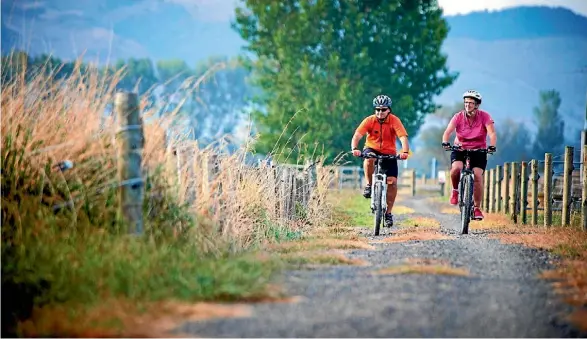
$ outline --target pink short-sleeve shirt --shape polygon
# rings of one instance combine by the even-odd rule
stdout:
[[[465,111],[463,110],[454,115],[451,121],[456,128],[456,133],[458,141],[464,149],[470,149],[487,148],[486,138],[487,140],[487,125],[495,123],[494,121],[489,113],[481,110],[478,110],[474,117],[471,118],[467,117]]]

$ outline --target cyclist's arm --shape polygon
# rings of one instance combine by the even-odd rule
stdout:
[[[353,149],[358,148],[358,144],[360,140],[364,135],[364,132],[363,134],[356,130],[352,138],[351,143],[351,149]]]
[[[492,119],[490,123],[486,124],[487,133],[489,137],[490,141],[490,146],[498,146],[496,145],[497,139],[497,137],[493,121]]]
[[[351,149],[359,148],[358,147],[359,142],[364,135],[368,132],[369,118],[365,118],[357,128],[351,140]]]
[[[406,136],[400,136],[399,139],[401,143],[402,147],[402,152],[405,153],[409,153],[409,146],[408,137]]]
[[[442,143],[447,143],[449,139],[451,134],[456,130],[455,118],[453,117],[447,126],[447,127],[444,132],[442,138]],[[457,139],[458,141],[458,137],[457,135]]]
[[[407,153],[409,152],[409,148],[408,135],[406,130],[403,124],[399,118],[400,117],[394,117],[393,123],[393,127],[395,130],[396,134],[400,140],[402,147],[402,152]]]

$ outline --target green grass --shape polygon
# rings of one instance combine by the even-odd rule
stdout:
[[[339,212],[349,217],[351,226],[370,226],[373,222],[373,216],[370,207],[370,199],[365,199],[359,190],[345,190],[341,191],[333,191],[329,193],[329,198],[331,199],[335,209]]]
[[[80,199],[73,209],[65,209],[56,213],[52,209],[54,202],[95,189],[89,186],[70,184],[65,180],[68,173],[60,174],[50,170],[51,162],[40,169],[24,153],[27,138],[20,145],[18,136],[4,135],[1,155],[3,164],[1,205],[2,215],[2,269],[3,315],[2,336],[18,335],[18,323],[29,318],[34,307],[64,305],[86,309],[109,299],[134,300],[137,304],[164,300],[205,301],[253,300],[272,295],[275,291],[269,288],[273,277],[283,265],[278,258],[269,257],[261,260],[252,250],[235,245],[230,238],[222,238],[217,231],[217,226],[192,212],[189,207],[179,203],[173,195],[163,195],[163,199],[145,201],[145,212],[155,209],[156,215],[145,218],[145,233],[141,236],[128,235],[125,226],[116,221],[116,190],[108,190],[90,199]],[[251,235],[265,238],[272,242],[298,238],[298,233],[269,226],[262,220],[257,220],[258,224]],[[155,172],[151,174],[146,185],[145,197],[151,197],[165,180]],[[45,333],[52,336],[61,334]]]
[[[561,227],[562,221],[562,211],[552,211],[552,223],[553,227]],[[581,227],[581,214],[577,212],[575,213],[571,213],[570,223],[570,227],[574,227],[578,228]],[[538,211],[538,215],[537,222],[538,225],[544,225],[544,216],[543,211]],[[530,223],[532,222],[531,215],[531,210],[527,210],[527,222]],[[517,216],[520,223],[521,221],[521,216]]]
[[[338,212],[347,215],[350,219],[351,226],[371,226],[373,223],[373,215],[370,208],[370,199],[366,199],[362,196],[362,192],[357,190],[344,190],[342,191],[334,191],[330,193],[330,198],[335,208]],[[407,214],[414,213],[414,210],[402,205],[397,200],[394,205],[393,212],[394,215]]]

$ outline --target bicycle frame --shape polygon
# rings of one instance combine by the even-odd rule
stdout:
[[[383,170],[382,165],[381,166],[382,161],[376,157],[374,166],[375,164],[374,172],[372,176],[372,188],[378,182],[382,184],[382,199],[381,204],[387,213],[387,176]],[[375,210],[375,195],[371,193],[371,197],[370,206],[373,214]]]
[[[474,216],[474,188],[475,178],[474,173],[470,165],[470,153],[477,152],[488,153],[488,149],[473,149],[471,150],[463,149],[459,146],[452,146],[446,151],[451,151],[464,152],[465,159],[463,168],[460,173],[458,188],[458,205],[461,212],[461,234],[468,234],[468,226],[470,221]],[[465,195],[465,182],[469,182],[469,194]],[[469,177],[470,181],[464,179]]]
[[[375,158],[375,166],[372,178],[372,191],[370,205],[372,213],[375,214],[375,236],[379,235],[379,232],[382,215],[388,212],[387,209],[387,176],[384,171],[382,165],[382,160],[387,159],[399,159],[399,157],[395,155],[378,155],[374,153],[368,153],[360,156],[363,158]],[[382,190],[380,194],[378,190]],[[380,200],[377,202],[378,196]]]
[[[468,153],[466,153],[465,156],[465,162],[460,174],[458,190],[459,192],[459,198],[458,202],[459,204],[459,208],[462,208],[464,204],[463,199],[463,188],[461,184],[462,183],[465,176],[471,176],[471,179],[474,185],[475,180],[474,173],[470,166],[470,157]]]

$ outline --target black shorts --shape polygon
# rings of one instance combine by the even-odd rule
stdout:
[[[387,177],[393,177],[397,178],[398,174],[398,166],[397,159],[384,159],[379,161],[383,162],[381,164],[384,171]],[[385,155],[371,148],[366,148],[363,150],[363,154],[372,152],[378,155]]]
[[[487,164],[487,154],[483,152],[469,152],[470,164],[470,168],[480,168],[485,171]],[[464,166],[465,160],[465,152],[459,151],[451,151],[451,164],[456,161],[462,161]]]

